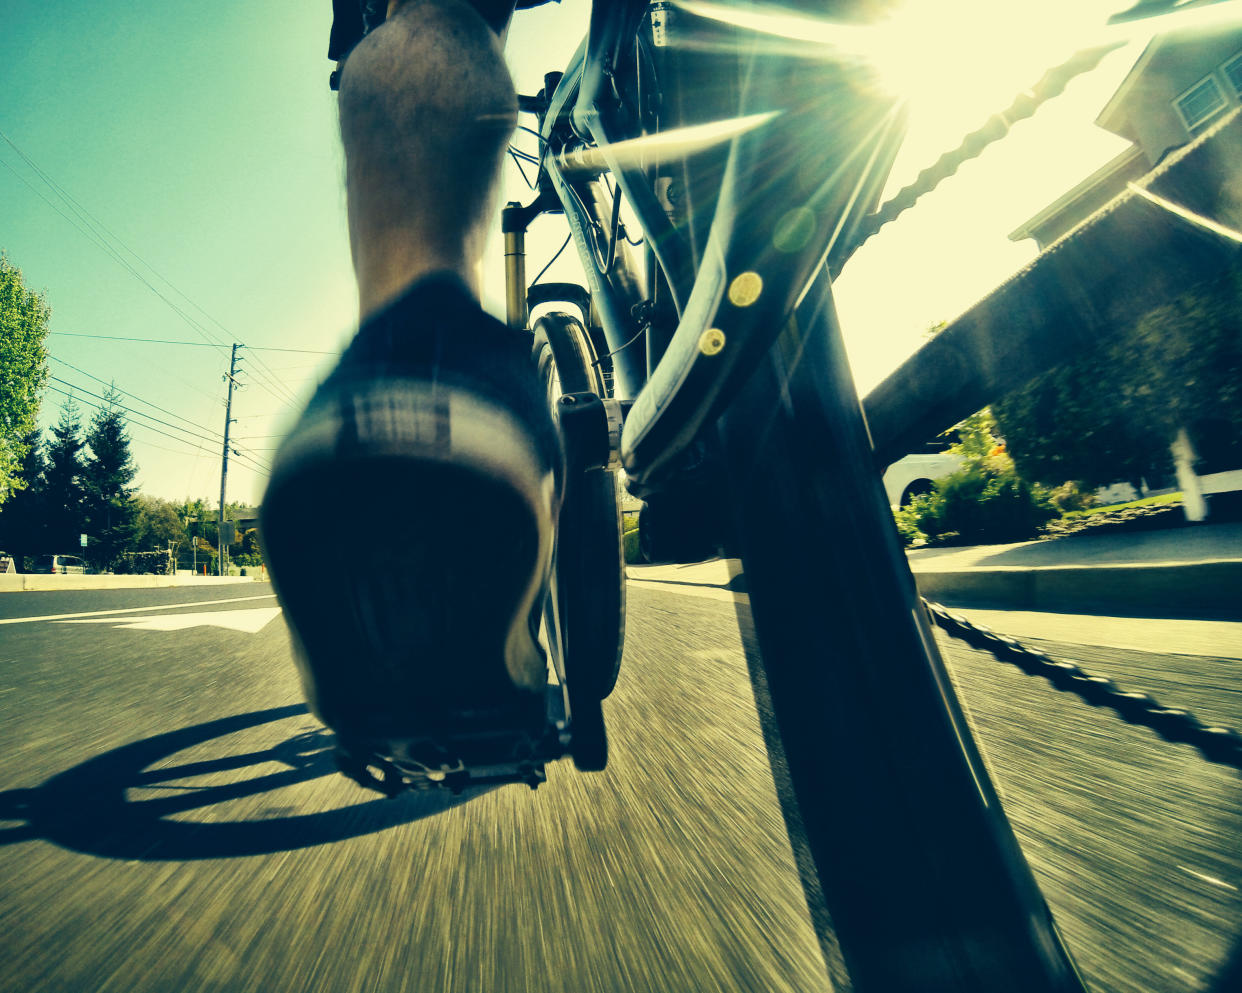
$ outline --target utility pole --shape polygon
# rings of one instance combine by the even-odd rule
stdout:
[[[238,350],[242,345],[233,343],[229,372],[225,378],[228,384],[225,421],[223,439],[221,481],[218,527],[218,573],[222,578],[225,574],[225,559],[227,555],[225,537],[225,511],[230,427],[234,420],[231,416],[231,406],[234,387],[242,385],[236,382]]]

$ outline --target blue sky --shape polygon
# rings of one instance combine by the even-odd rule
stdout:
[[[349,263],[334,96],[327,87],[330,0],[169,0],[158,5],[76,0],[5,0],[0,48],[0,246],[34,289],[47,293],[57,333],[50,339],[52,386],[82,395],[85,416],[108,381],[127,394],[124,404],[166,423],[130,417],[140,488],[151,495],[218,497],[226,348],[207,345],[244,342],[243,389],[234,396],[234,433],[244,457],[230,461],[230,500],[256,501],[276,435],[332,359],[352,331],[356,302]],[[839,300],[859,381],[869,386],[916,345],[923,327],[957,313],[1032,256],[1032,246],[1010,245],[1005,234],[1121,148],[1089,123],[1133,52],[1064,98],[1059,109],[994,152],[861,252],[840,283]],[[508,50],[520,90],[533,93],[545,71],[561,67],[582,33],[587,4],[570,0],[516,18]],[[972,99],[946,97],[936,114],[924,116],[903,169],[915,169],[1034,79],[966,80]],[[539,220],[530,240],[530,266],[540,266],[565,236],[559,219]],[[48,392],[41,420],[55,422],[63,396]],[[511,169],[504,198],[518,199],[525,188]],[[106,338],[183,340],[197,345],[140,344]],[[487,301],[498,306],[502,287],[489,276]],[[906,290],[893,294],[893,271],[904,273]]]
[[[159,497],[218,496],[226,349],[205,346],[243,341],[245,388],[235,395],[233,432],[245,455],[230,462],[230,499],[253,501],[261,494],[262,470],[282,424],[324,370],[327,356],[260,350],[264,347],[336,352],[351,334],[356,304],[349,260],[333,93],[327,88],[330,0],[172,0],[162,4],[5,0],[0,46],[0,150],[0,247],[52,304],[52,330],[87,335],[191,341],[204,347],[159,345],[54,335],[49,340],[55,389],[103,392],[102,379],[131,395],[123,403],[166,422],[130,417],[141,489]],[[553,41],[546,17],[526,17],[514,40],[528,50]],[[558,46],[572,52],[583,12],[552,9],[563,23]],[[40,420],[55,422],[64,396],[48,391]],[[538,81],[544,66],[526,73]],[[83,405],[99,401],[81,392]]]

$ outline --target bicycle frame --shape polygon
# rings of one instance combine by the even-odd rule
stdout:
[[[901,116],[865,92],[855,72],[843,67],[818,74],[813,86],[830,95],[851,91],[851,100],[837,102],[811,91],[803,65],[788,60],[774,73],[772,56],[759,52],[744,69],[739,103],[731,110],[744,122],[765,121],[720,144],[727,155],[720,187],[711,210],[701,210],[712,220],[704,244],[701,230],[679,231],[653,189],[653,176],[624,145],[655,123],[662,129],[686,127],[687,120],[644,121],[625,99],[622,64],[648,4],[631,2],[594,8],[589,37],[561,78],[544,120],[545,168],[580,247],[590,245],[587,222],[572,205],[599,201],[575,188],[609,170],[641,221],[679,317],[671,339],[650,350],[645,371],[627,355],[619,377],[630,390],[646,380],[626,423],[620,454],[632,489],[639,493],[657,490],[704,427],[714,421],[766,351],[828,257],[882,186],[902,135]],[[603,267],[592,251],[580,252],[611,352],[642,331],[631,314],[637,280],[620,261],[619,252]],[[822,136],[808,155],[788,155],[809,132]],[[587,154],[578,134],[586,134],[598,154]],[[829,177],[808,190],[806,176]],[[800,104],[787,106],[791,93],[800,94]],[[793,205],[773,216],[772,204]],[[574,136],[557,135],[566,121]]]
[[[687,91],[671,92],[681,52],[656,42],[645,0],[593,6],[588,37],[543,105],[543,194],[528,211],[563,208],[591,285],[591,303],[613,356],[615,389],[634,398],[619,446],[631,489],[643,496],[670,484],[695,441],[715,430],[732,473],[734,521],[762,655],[750,659],[792,837],[802,835],[823,885],[825,906],[816,906],[816,880],[803,879],[833,979],[848,971],[856,989],[1077,991],[1083,988],[1009,828],[953,692],[897,540],[837,328],[827,262],[848,244],[850,230],[878,195],[901,137],[901,120],[852,67],[828,67],[809,89],[804,64],[760,50],[742,60],[731,114],[753,123],[721,144],[652,165],[634,155],[630,139],[695,123],[681,114]],[[651,256],[646,293],[619,250],[600,258],[595,230],[608,224],[600,178],[609,171],[644,227]],[[658,192],[673,172],[692,176],[702,168],[720,172],[719,192],[678,225]],[[665,116],[652,112],[649,73],[662,60]],[[646,331],[646,351],[625,347]],[[832,650],[821,647],[825,628],[838,641]],[[668,17],[668,4],[649,8]]]

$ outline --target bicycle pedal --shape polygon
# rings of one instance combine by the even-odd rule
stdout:
[[[390,798],[409,792],[424,792],[436,790],[446,790],[456,796],[468,788],[516,783],[524,783],[534,790],[546,780],[545,764],[529,762],[467,768],[463,767],[451,768],[444,766],[438,769],[395,762],[374,753],[361,759],[344,749],[338,749],[335,755],[338,769],[342,774],[364,788],[376,791]]]
[[[333,752],[339,772],[359,785],[391,797],[413,791],[447,790],[455,795],[470,787],[524,783],[534,790],[546,780],[546,763],[565,756],[569,739],[561,688],[549,685],[547,693],[547,720],[537,728],[483,727],[469,723],[455,734],[422,738],[391,738],[380,741],[356,742],[338,740]]]

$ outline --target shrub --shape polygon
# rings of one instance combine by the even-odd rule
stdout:
[[[133,574],[146,574],[165,575],[170,573],[172,561],[168,552],[161,550],[124,553],[113,565],[113,572],[118,575]]]
[[[954,533],[962,543],[1003,543],[1035,538],[1042,526],[1058,515],[1045,490],[1029,483],[1019,476],[1007,455],[1001,454],[972,462],[936,483],[934,493],[928,497],[918,521],[918,528],[929,536],[944,540]]]
[[[1085,510],[1095,505],[1096,499],[1090,490],[1084,489],[1081,483],[1074,481],[1068,481],[1049,491],[1049,498],[1053,506],[1063,514]]]
[[[628,564],[641,564],[643,561],[639,548],[639,532],[636,524],[632,529],[624,532],[623,537],[623,549],[624,561]]]
[[[931,499],[931,494],[917,495],[905,506],[894,511],[894,518],[899,536],[902,540],[903,546],[908,547],[918,542],[927,540],[927,536],[921,528],[920,524],[927,512],[926,506]]]

